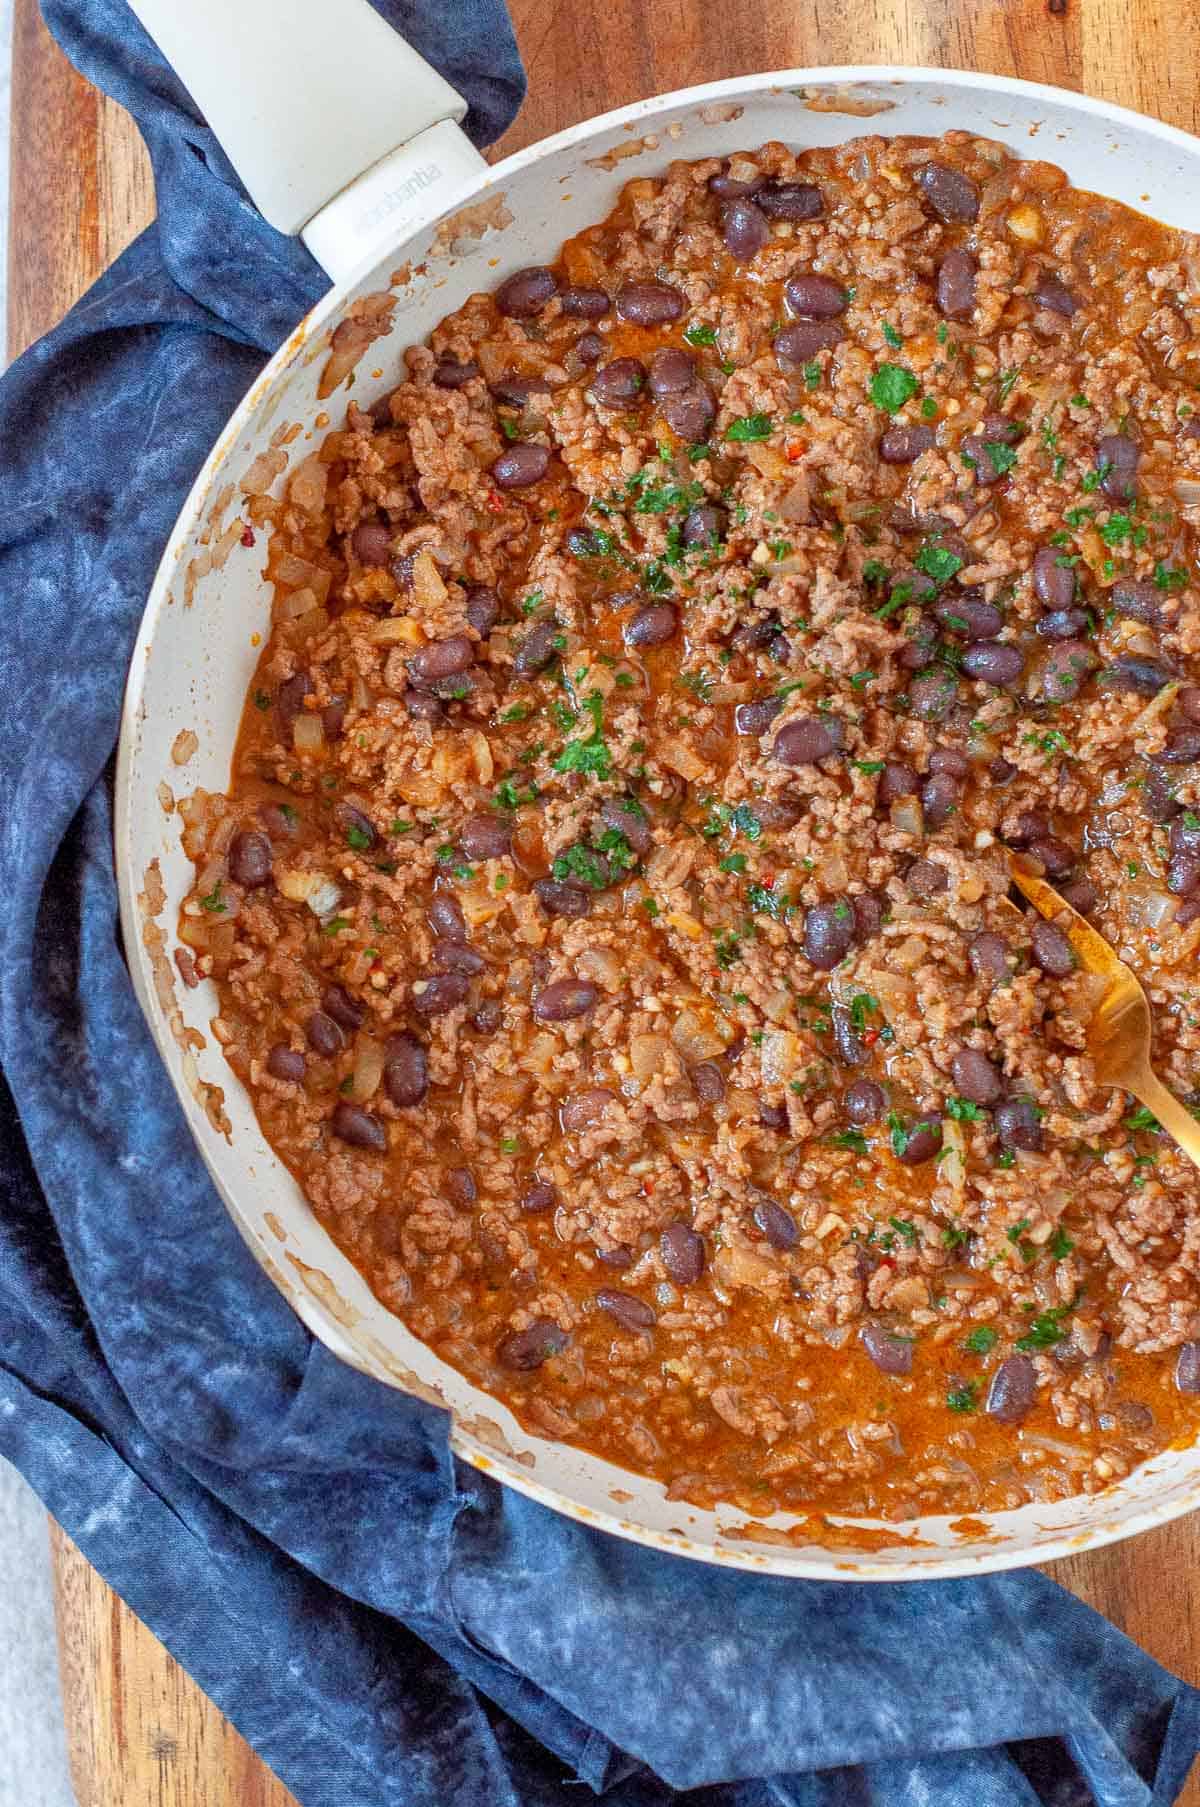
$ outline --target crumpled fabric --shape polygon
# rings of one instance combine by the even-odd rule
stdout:
[[[1175,1799],[1200,1740],[1200,1696],[1040,1574],[892,1585],[801,1582],[712,1569],[606,1537],[500,1488],[449,1454],[446,1416],[343,1367],[311,1337],[247,1252],[206,1177],[134,999],[122,957],[111,846],[111,778],[125,668],[158,555],[201,461],[263,361],[327,286],[307,252],[262,223],[185,93],[121,0],[46,0],[48,24],[80,70],[134,112],[154,160],[160,218],[0,385],[0,1447],[23,1472],[65,1529],[307,1807],[574,1807],[588,1788],[616,1807],[657,1807],[685,1790],[698,1807],[1163,1807]],[[373,0],[471,100],[468,128],[480,144],[502,131],[518,108],[524,80],[502,0]]]

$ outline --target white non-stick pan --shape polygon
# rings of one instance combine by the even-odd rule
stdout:
[[[216,992],[177,985],[170,956],[180,905],[191,883],[173,803],[197,787],[224,791],[244,696],[269,622],[271,591],[262,579],[263,547],[240,544],[247,490],[279,487],[354,399],[365,405],[396,384],[402,353],[472,294],[526,264],[551,261],[564,238],[603,218],[630,176],[779,139],[797,148],[833,144],[867,131],[935,136],[958,126],[1059,163],[1073,181],[1179,227],[1196,226],[1200,141],[1158,122],[1075,94],[984,75],[904,68],[815,68],[742,77],[641,102],[568,130],[489,169],[458,129],[464,103],[360,0],[203,0],[133,0],[136,11],[179,71],[268,219],[285,232],[300,232],[335,282],[332,291],[275,356],[233,417],[196,482],[163,556],[133,655],[120,745],[116,844],[125,935],[135,986],[189,1123],[223,1200],[258,1259],[312,1331],[344,1360],[390,1385],[442,1403],[452,1412],[454,1446],[465,1459],[550,1506],[625,1537],[709,1561],[793,1575],[854,1579],[941,1577],[1025,1564],[1122,1538],[1200,1505],[1200,1450],[1189,1448],[1160,1455],[1101,1496],[1024,1507],[960,1526],[932,1516],[897,1528],[842,1529],[833,1548],[781,1514],[759,1529],[732,1507],[705,1511],[667,1500],[662,1486],[521,1429],[505,1408],[439,1360],[378,1302],[323,1229],[266,1141],[211,1029]],[[330,339],[347,318],[369,319],[380,331],[349,371]]]

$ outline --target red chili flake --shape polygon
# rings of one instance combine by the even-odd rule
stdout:
[[[648,1195],[653,1195],[655,1187],[652,1179],[646,1179],[643,1183],[643,1190]]]
[[[864,1045],[868,1047],[872,1047],[879,1038],[880,1031],[877,1029],[868,1029],[862,1034],[861,1039]]]
[[[799,440],[788,442],[785,448],[785,455],[788,462],[796,462],[804,455],[806,448],[804,443]]]
[[[256,542],[254,531],[248,524],[244,530],[240,538],[240,542],[243,547],[251,548],[255,546]]]
[[[487,507],[494,513],[498,513],[503,512],[505,506],[503,498],[498,491],[492,489],[487,496]]]

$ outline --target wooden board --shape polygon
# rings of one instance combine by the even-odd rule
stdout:
[[[1197,130],[1200,126],[1200,9],[1190,0],[854,0],[632,0],[608,0],[598,9],[557,0],[514,0],[513,12],[530,79],[530,99],[497,151],[515,150],[588,115],[674,87],[760,69],[828,63],[881,62],[967,66],[1081,89]],[[54,1537],[63,1687],[73,1774],[81,1807],[291,1807],[292,1797],[253,1755],[225,1720],[56,1528]],[[16,0],[8,345],[13,355],[54,322],[151,215],[152,187],[142,150],[124,114],[73,76],[43,31],[32,0]],[[1200,1514],[1135,1541],[1055,1565],[1052,1573],[1185,1679],[1200,1685]],[[1191,1782],[1182,1807],[1200,1807],[1200,1783]]]

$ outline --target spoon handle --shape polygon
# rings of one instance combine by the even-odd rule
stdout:
[[[1147,1068],[1138,1074],[1136,1083],[1124,1082],[1126,1086],[1155,1116],[1161,1125],[1198,1167],[1200,1167],[1200,1125],[1187,1108]]]

